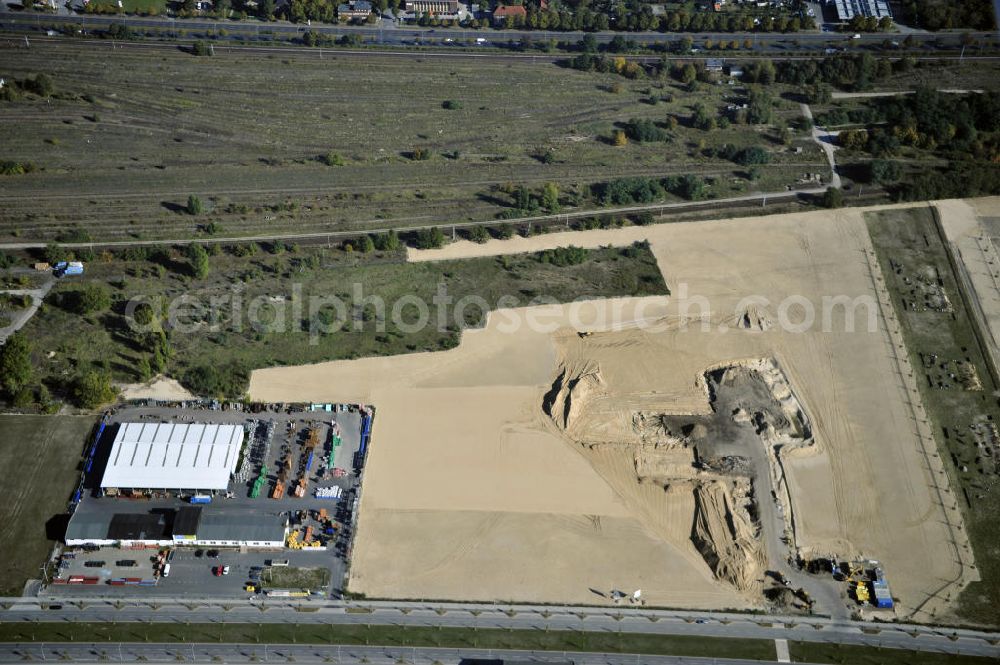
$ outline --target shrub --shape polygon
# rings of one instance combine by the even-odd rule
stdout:
[[[401,242],[397,233],[395,230],[391,230],[386,233],[378,235],[374,239],[375,248],[380,251],[398,251],[401,246]]]
[[[469,235],[469,240],[481,244],[485,243],[490,239],[490,235],[483,226],[479,226],[477,225],[470,230]]]
[[[26,386],[33,378],[34,373],[31,361],[31,344],[22,332],[16,332],[9,337],[4,345],[0,347],[0,386],[9,396],[13,396]]]
[[[823,207],[830,208],[838,208],[842,207],[844,202],[842,189],[830,187],[829,186],[822,196],[820,202]]]
[[[203,279],[208,276],[210,267],[207,252],[204,247],[198,244],[192,243],[187,247],[187,255],[190,262],[192,275],[197,279]]]
[[[671,134],[657,126],[652,120],[644,119],[631,119],[626,124],[625,131],[630,139],[640,142],[660,142],[672,140]]]
[[[328,166],[343,166],[344,162],[343,157],[338,153],[334,152],[330,152],[320,157],[320,161],[324,164]]]
[[[561,247],[550,250],[543,251],[538,257],[540,262],[551,264],[558,267],[562,267],[581,264],[589,257],[589,250],[571,245],[568,247]]]
[[[21,175],[33,172],[37,169],[34,164],[29,162],[0,161],[0,175]]]
[[[414,245],[418,249],[434,249],[443,247],[445,243],[445,236],[439,227],[434,227],[430,229],[423,229],[417,232]]]
[[[73,294],[68,303],[71,309],[77,313],[84,315],[90,314],[107,310],[111,304],[111,298],[107,289],[103,284],[97,283],[86,284],[82,289],[71,293]]]
[[[207,397],[240,397],[245,393],[249,378],[249,374],[243,366],[236,362],[232,362],[226,365],[202,365],[191,368],[182,376],[182,383],[190,390],[196,394]]]
[[[76,379],[73,391],[73,399],[80,407],[92,409],[112,401],[117,397],[117,391],[112,385],[110,376],[107,372],[89,371]]]
[[[197,195],[191,194],[188,198],[185,210],[188,214],[193,216],[200,215],[203,210],[202,204],[199,197]]]
[[[447,100],[442,103],[442,107],[447,110],[461,110],[463,107],[461,103],[457,101],[451,100]]]

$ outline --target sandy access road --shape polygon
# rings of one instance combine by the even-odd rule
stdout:
[[[264,400],[365,401],[378,408],[349,589],[378,597],[602,603],[595,591],[642,589],[648,604],[702,608],[735,608],[760,604],[760,599],[717,579],[691,540],[694,509],[691,491],[639,480],[630,442],[619,440],[636,414],[701,414],[710,408],[699,379],[710,366],[768,357],[779,364],[812,423],[816,445],[783,459],[798,547],[808,553],[881,559],[905,615],[950,581],[968,581],[969,573],[956,562],[912,418],[912,413],[878,306],[859,308],[852,332],[844,308],[833,308],[824,327],[823,297],[876,298],[862,209],[537,236],[483,244],[456,243],[438,251],[410,254],[413,261],[533,251],[563,245],[598,246],[648,239],[673,296],[607,301],[603,313],[584,316],[569,306],[497,311],[483,330],[467,331],[459,348],[444,352],[259,370],[251,378],[250,396]],[[582,446],[578,434],[558,428],[541,407],[561,367],[585,365],[600,368],[600,407],[607,410],[606,445]],[[802,322],[804,302],[814,306],[817,321],[805,331],[782,330],[782,315],[793,325]],[[509,323],[530,314],[542,315],[554,330]],[[741,328],[748,296],[758,296],[750,329]],[[590,428],[590,443],[603,436]]]

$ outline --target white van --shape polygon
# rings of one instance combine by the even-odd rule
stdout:
[[[165,578],[169,576],[171,565],[170,563],[166,563],[163,568],[162,575]]]

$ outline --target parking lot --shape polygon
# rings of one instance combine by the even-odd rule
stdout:
[[[116,547],[106,547],[94,552],[77,551],[73,570],[86,570],[83,574],[91,576],[102,573],[103,568],[85,568],[81,562],[89,560],[112,562],[123,557],[138,560],[141,566],[122,573],[125,569],[112,566],[97,584],[50,585],[47,594],[57,597],[110,596],[126,598],[143,597],[220,597],[249,598],[258,594],[244,590],[253,567],[266,567],[269,561],[289,561],[289,566],[304,568],[324,567],[331,571],[331,584],[324,591],[328,597],[338,597],[346,566],[344,561],[329,551],[302,551],[278,550],[271,552],[248,552],[230,548],[176,548],[169,560],[171,573],[166,577],[159,577],[155,586],[111,586],[106,582],[121,573],[123,577],[133,575],[135,571],[142,570],[147,579],[152,579],[152,565],[149,559],[157,554],[156,550],[123,550]],[[218,566],[229,566],[229,575],[215,576],[212,569]],[[218,557],[208,557],[210,549],[218,550]]]

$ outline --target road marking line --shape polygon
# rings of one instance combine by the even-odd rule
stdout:
[[[777,662],[785,663],[790,662],[788,643],[786,639],[774,639],[775,645]]]

